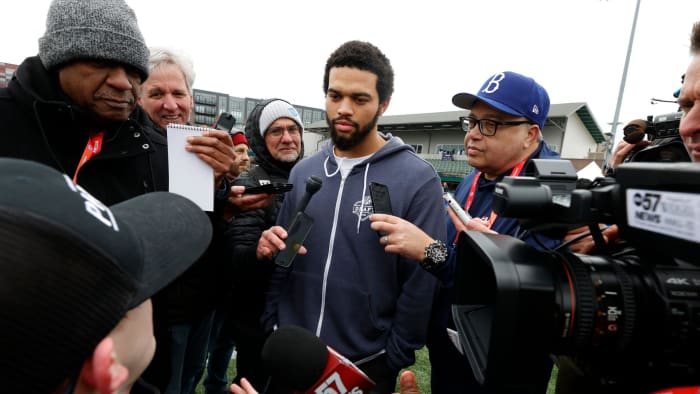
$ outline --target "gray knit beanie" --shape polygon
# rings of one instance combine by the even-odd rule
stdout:
[[[261,135],[264,137],[269,126],[278,119],[285,117],[290,119],[296,122],[302,133],[304,129],[301,118],[297,110],[289,103],[283,100],[274,100],[265,106],[261,113],[259,121],[259,127]]]
[[[139,29],[134,11],[122,0],[53,0],[48,12],[45,35],[39,39],[39,56],[44,66],[50,70],[74,60],[83,59],[98,59],[118,62],[135,67],[144,81],[149,75],[148,62],[149,50]]]

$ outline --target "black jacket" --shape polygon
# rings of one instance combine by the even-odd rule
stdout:
[[[61,91],[56,74],[48,72],[37,57],[29,57],[19,66],[7,88],[0,90],[0,156],[26,159],[42,163],[73,176],[88,139],[88,130],[97,128],[96,123],[91,114],[77,106]],[[168,189],[167,155],[166,139],[157,133],[144,111],[137,107],[128,121],[104,125],[98,128],[106,131],[101,152],[83,165],[76,182],[108,206],[151,191],[164,191]]]
[[[127,121],[104,125],[98,123],[91,113],[77,106],[60,88],[57,74],[46,70],[38,57],[29,57],[19,66],[8,87],[0,90],[0,156],[26,159],[42,163],[73,176],[88,140],[88,130],[106,130],[101,152],[85,163],[79,171],[77,183],[108,206],[148,192],[168,190],[167,138],[159,132],[142,109],[138,105]],[[213,309],[210,290],[217,288],[210,281],[216,274],[216,265],[231,257],[223,251],[221,217],[211,213],[210,218],[214,227],[214,237],[207,251],[192,267],[167,287],[153,297],[155,337],[166,335],[167,326],[174,323],[192,320]],[[167,381],[169,361],[154,366],[155,373]],[[162,387],[162,379],[151,376],[149,381]],[[157,354],[169,354],[160,341]]]
[[[228,231],[228,239],[233,250],[233,273],[234,285],[233,298],[231,302],[237,328],[252,335],[263,335],[259,322],[265,303],[265,293],[269,279],[274,267],[272,261],[258,261],[256,257],[257,243],[263,231],[275,224],[278,212],[284,198],[284,194],[276,194],[273,202],[263,209],[247,211],[236,215]],[[267,183],[286,183],[292,168],[303,156],[303,145],[298,159],[294,162],[281,162],[272,157],[259,130],[259,118],[263,108],[274,99],[269,99],[258,104],[248,118],[245,129],[246,137],[255,156],[255,166],[250,170],[241,174],[233,183],[250,187],[257,186]]]

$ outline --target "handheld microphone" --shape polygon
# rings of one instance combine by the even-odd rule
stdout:
[[[318,176],[312,175],[307,178],[306,182],[306,186],[305,193],[298,205],[296,212],[303,212],[307,206],[312,196],[322,187],[322,180]]]
[[[308,235],[314,222],[313,218],[306,214],[304,211],[313,195],[321,188],[322,182],[319,177],[313,175],[306,179],[306,189],[303,197],[297,206],[297,210],[289,225],[287,238],[285,241],[285,249],[280,251],[276,252],[273,259],[276,264],[285,268],[290,266],[307,235]]]
[[[291,325],[279,328],[269,336],[264,345],[261,354],[261,360],[273,379],[279,379],[280,383],[302,394],[345,393],[360,394],[369,392],[376,385],[366,374],[344,357],[331,348],[327,346],[317,337],[306,329]]]

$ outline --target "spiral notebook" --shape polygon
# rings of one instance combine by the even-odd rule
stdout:
[[[212,168],[193,153],[189,152],[185,149],[187,142],[187,137],[201,135],[207,128],[178,124],[168,124],[167,129],[168,151],[169,185],[169,191],[188,198],[197,204],[205,211],[213,211],[214,205],[214,174]]]

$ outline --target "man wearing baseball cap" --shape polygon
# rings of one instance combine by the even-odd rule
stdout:
[[[464,226],[459,221],[447,220],[447,238],[444,242],[445,254],[439,259],[431,259],[430,264],[422,266],[440,279],[443,284],[434,304],[427,344],[431,362],[431,392],[442,393],[489,393],[474,380],[468,360],[457,349],[448,336],[448,329],[456,333],[451,314],[451,306],[454,295],[453,282],[454,272],[457,262],[454,246],[458,233],[464,229],[517,236],[519,231],[518,219],[497,216],[492,209],[492,199],[495,186],[506,176],[518,176],[529,159],[544,158],[558,159],[559,155],[548,147],[542,136],[550,105],[549,96],[545,89],[531,78],[514,72],[506,71],[494,74],[486,80],[476,94],[460,93],[453,96],[452,101],[458,107],[470,110],[468,116],[460,120],[465,135],[464,144],[468,162],[475,170],[465,177],[458,186],[454,197],[473,218]],[[433,240],[415,226],[397,218],[376,214],[371,217],[373,230],[390,231],[389,237],[403,239],[406,246],[394,251],[404,256],[424,262],[425,249]],[[559,241],[537,236],[551,247]],[[539,247],[529,235],[523,241]],[[547,376],[543,380],[542,392],[546,392]]]
[[[455,192],[455,198],[473,218],[468,229],[516,236],[519,231],[518,219],[499,217],[493,212],[492,201],[495,185],[506,176],[518,176],[528,160],[535,158],[559,159],[559,155],[550,149],[543,139],[542,134],[550,106],[550,101],[547,91],[532,78],[514,72],[506,71],[497,73],[488,78],[476,94],[458,93],[451,100],[457,106],[471,111],[466,118],[461,119],[462,128],[465,132],[464,144],[468,162],[474,169],[458,186]],[[431,382],[434,391],[443,393],[468,392],[458,390],[477,385],[472,375],[465,372],[470,370],[469,365],[448,338],[446,330],[452,322],[449,303],[435,309],[428,345],[431,358],[437,360]],[[447,236],[451,243],[458,234],[457,227],[447,225]],[[547,376],[543,381],[542,393],[546,391]],[[452,375],[461,368],[462,373],[457,376]],[[532,245],[537,244],[530,238]],[[440,294],[443,299],[447,294]]]
[[[199,257],[209,244],[212,234],[210,221],[197,205],[182,196],[164,192],[145,194],[108,207],[73,182],[70,177],[44,165],[25,160],[0,158],[0,299],[0,378],[3,382],[3,391],[15,393],[82,392],[128,392],[151,358],[155,347],[150,297],[183,272]]]

